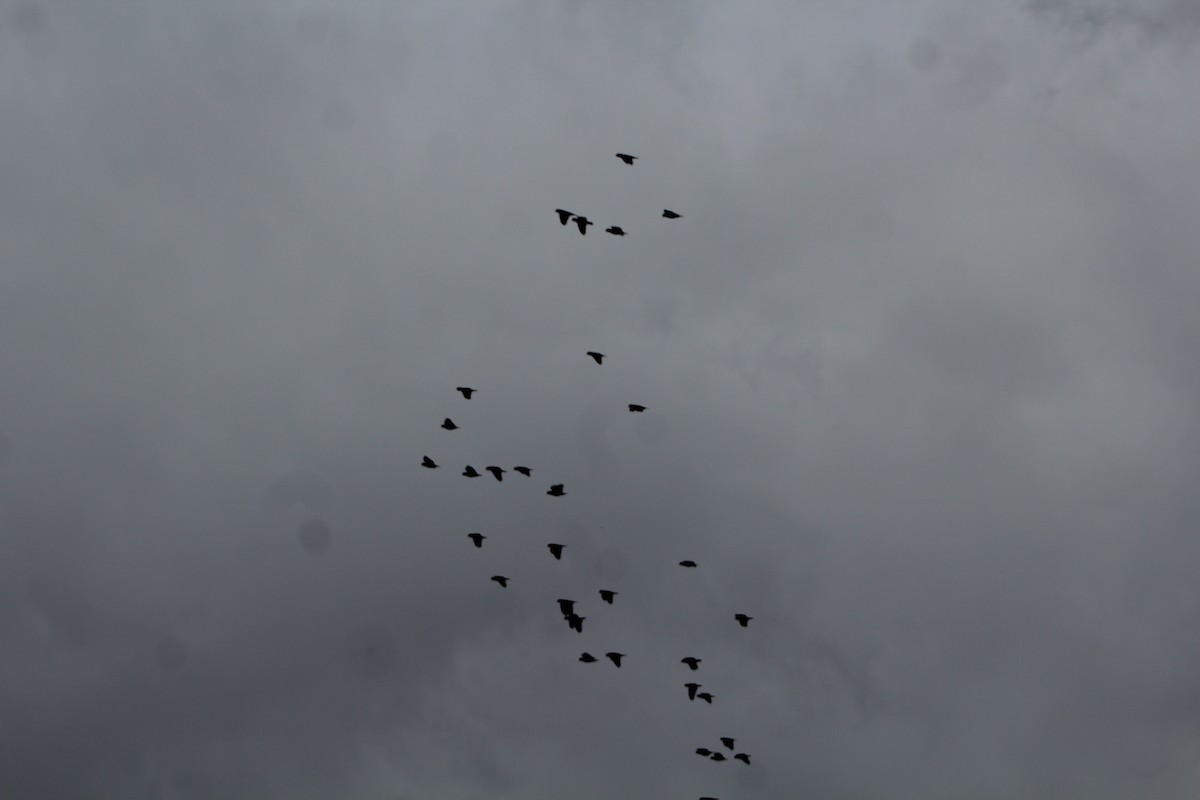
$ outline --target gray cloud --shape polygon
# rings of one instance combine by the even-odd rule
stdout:
[[[568,796],[1178,798],[1191,786],[1200,707],[1196,572],[1197,235],[1191,50],[1124,47],[1117,18],[1166,40],[1188,23],[1182,4],[1143,4],[1089,18],[1090,4],[1035,3],[1022,12],[929,2],[907,10],[661,3],[626,8],[513,2],[463,13],[433,4],[130,6],[16,4],[2,11],[0,371],[0,796],[17,798],[548,797]],[[755,764],[703,762],[692,751],[733,734]],[[698,655],[713,705],[687,701],[682,656]],[[587,618],[583,635],[568,630],[553,601],[573,597]],[[556,221],[557,206],[596,220],[586,238]],[[583,650],[627,652],[623,668],[576,661]],[[466,463],[510,469],[503,482],[459,477]],[[1106,31],[1088,49],[1072,46],[1079,29]]]

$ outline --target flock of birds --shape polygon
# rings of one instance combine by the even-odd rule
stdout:
[[[557,598],[558,611],[571,630],[582,634],[584,621],[588,618],[576,612],[576,599]],[[555,211],[564,227],[573,218],[581,234],[586,235],[587,226],[595,224],[586,217],[560,208]],[[694,681],[683,683],[689,701],[701,700],[709,704],[713,703],[714,695],[707,691],[699,691],[704,685]],[[735,738],[724,736],[719,738],[722,746],[732,754],[732,758],[750,766],[751,757],[748,753],[735,751]],[[715,762],[727,761],[727,756],[720,750],[701,746],[695,749],[695,754]],[[566,544],[551,542],[546,545],[551,556],[556,560],[562,560]],[[691,672],[699,671],[702,659],[692,656],[686,656],[679,660]],[[616,668],[620,668],[627,653],[610,651],[603,654]],[[482,468],[500,482],[509,470],[496,465],[489,465]],[[481,550],[487,537],[479,531],[465,534],[475,547]],[[598,592],[603,603],[612,605],[619,591],[601,588]],[[546,494],[553,497],[562,497],[567,495],[563,484],[551,484]],[[461,474],[465,478],[477,478],[483,475],[473,465],[467,464]],[[754,617],[738,612],[732,617],[742,628],[746,628]],[[456,390],[466,400],[470,400],[479,389],[460,385]],[[511,579],[507,575],[495,574],[489,579],[506,589]],[[595,351],[587,351],[586,355],[598,365],[602,365],[606,355]],[[583,663],[590,664],[601,660],[585,650],[577,660]],[[430,456],[424,455],[421,466],[432,470],[441,467]],[[448,431],[454,431],[460,428],[451,418],[445,417],[440,427]],[[525,466],[513,466],[511,470],[528,478],[532,476],[532,468]],[[616,157],[630,166],[638,157],[617,152]],[[610,235],[625,236],[625,230],[615,225],[605,229]],[[643,413],[647,407],[631,402],[627,409],[632,413]],[[682,215],[665,208],[662,216],[669,219],[681,219]],[[697,563],[689,558],[678,562],[682,568],[697,568]],[[719,800],[713,797],[702,797],[698,800]]]

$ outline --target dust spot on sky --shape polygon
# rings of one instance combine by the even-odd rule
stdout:
[[[331,529],[324,521],[313,516],[301,523],[297,533],[297,538],[301,545],[307,552],[317,555],[322,555],[330,549],[332,537]]]
[[[337,131],[344,131],[352,129],[357,121],[357,113],[351,104],[343,98],[335,98],[327,103],[322,116],[323,122],[327,128]]]
[[[45,13],[41,6],[31,3],[24,3],[12,11],[10,19],[13,26],[20,33],[31,36],[37,35],[43,32],[46,26]]]
[[[911,66],[919,72],[926,73],[936,69],[941,59],[941,49],[937,44],[927,37],[920,37],[913,42],[908,51],[908,60]]]
[[[348,638],[347,656],[355,670],[369,678],[381,677],[391,672],[397,663],[398,649],[394,636],[387,630],[375,627],[363,627],[351,632]]]

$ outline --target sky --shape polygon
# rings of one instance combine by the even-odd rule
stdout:
[[[1200,790],[1200,314],[1198,6],[1188,0],[916,0],[901,2],[105,2],[0,3],[0,796],[20,800],[722,798],[857,800],[1179,800]],[[697,757],[731,735],[752,764]],[[502,482],[461,477],[464,464],[509,468]],[[556,207],[594,219],[586,237],[557,221]],[[583,633],[563,622],[555,599],[576,599]],[[691,677],[714,694],[712,705],[686,699]]]

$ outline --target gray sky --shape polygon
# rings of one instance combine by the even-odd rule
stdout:
[[[1197,5],[1184,1],[941,2],[3,3],[0,16],[0,792],[5,798],[121,800],[599,798],[1178,800],[1200,788],[1200,429],[1200,191]],[[692,752],[732,735],[754,764],[706,762]],[[533,478],[460,478],[465,463],[533,466]],[[686,701],[684,655],[698,656],[713,705]],[[557,597],[577,599],[585,633],[572,633],[556,612]],[[557,206],[596,220],[586,238],[556,221]],[[623,668],[577,662],[582,650],[627,653]]]

